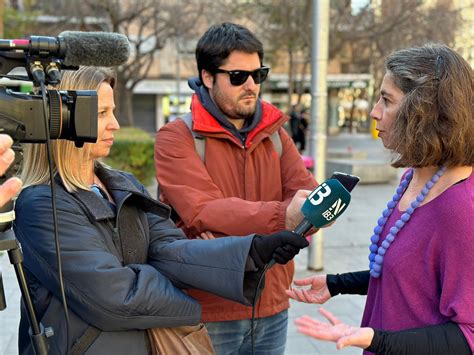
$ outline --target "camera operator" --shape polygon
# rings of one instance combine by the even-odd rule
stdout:
[[[12,163],[14,161],[15,155],[11,148],[13,141],[10,136],[4,134],[0,134],[0,176],[4,176],[3,175]],[[15,197],[20,190],[22,185],[21,180],[15,177],[11,177],[7,181],[0,185],[0,207],[1,207],[10,200]]]

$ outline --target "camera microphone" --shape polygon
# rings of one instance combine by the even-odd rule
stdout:
[[[130,45],[127,37],[123,34],[103,32],[90,32],[67,31],[60,33],[58,37],[63,37],[66,48],[64,60],[64,64],[70,66],[88,65],[89,66],[115,66],[123,64],[128,60],[130,53]]]
[[[61,33],[57,37],[39,36],[32,36],[28,39],[14,39],[10,40],[4,39],[0,39],[0,51],[7,51],[22,50],[29,55],[37,55],[41,57],[51,56],[64,61],[63,62],[65,66],[78,66],[82,65],[97,66],[115,66],[123,64],[128,60],[130,52],[130,46],[127,36],[118,33],[104,32],[94,32],[66,31]]]

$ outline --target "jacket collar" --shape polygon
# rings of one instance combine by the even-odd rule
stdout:
[[[188,79],[188,83],[191,89],[195,90],[195,95],[205,110],[214,117],[217,122],[240,140],[242,140],[242,135],[247,136],[247,134],[257,126],[261,120],[262,110],[260,97],[257,99],[255,112],[252,116],[245,120],[245,122],[242,128],[238,129],[232,124],[221,110],[215,103],[210,94],[208,89],[201,82],[199,77]]]
[[[265,133],[264,136],[269,136],[279,129],[289,118],[278,109],[269,103],[262,100],[262,115],[261,120],[257,126],[248,134],[246,145],[248,148],[256,136],[260,133]],[[192,100],[193,130],[204,135],[217,135],[222,134],[229,135],[233,137],[229,131],[218,123],[216,119],[204,108],[196,94],[193,94]]]
[[[104,184],[116,203],[117,209],[127,200],[128,203],[139,206],[141,210],[157,215],[166,219],[170,217],[170,207],[160,202],[153,199],[145,193],[139,188],[140,184],[136,181],[136,183],[125,173],[108,168],[101,165],[97,164],[95,168],[95,172],[99,178]],[[110,205],[108,201],[98,196],[93,192],[88,190],[80,189],[71,194],[83,203],[91,216],[97,221],[107,219],[116,218],[116,213]],[[56,174],[56,182],[64,189],[61,178]]]
[[[97,221],[107,219],[111,219],[115,217],[115,213],[109,205],[108,201],[103,198],[98,197],[95,193],[89,190],[78,189],[77,191],[70,193],[73,197],[81,202],[86,209],[89,215],[93,217]],[[68,194],[70,194],[66,189],[59,174],[55,174],[55,182],[57,186],[58,186]]]

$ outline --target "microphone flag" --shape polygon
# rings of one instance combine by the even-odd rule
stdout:
[[[312,226],[319,228],[331,223],[341,215],[347,208],[351,200],[351,196],[349,192],[337,179],[329,179],[324,182],[315,189],[308,197],[302,206],[301,211],[307,221],[311,223]]]

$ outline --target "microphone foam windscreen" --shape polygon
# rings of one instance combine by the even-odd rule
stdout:
[[[75,66],[85,65],[94,66],[115,66],[123,64],[128,60],[130,52],[130,44],[127,37],[122,34],[109,32],[92,32],[66,31],[59,34],[64,40],[66,48],[66,52],[64,60],[64,65]]]

